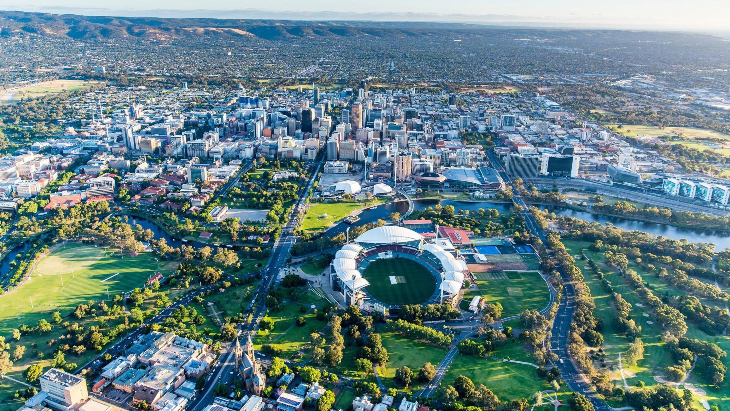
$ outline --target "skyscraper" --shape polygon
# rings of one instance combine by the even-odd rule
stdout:
[[[304,108],[301,112],[301,128],[302,132],[307,133],[312,133],[312,124],[314,116],[314,110],[310,108]]]
[[[319,89],[320,88],[316,87],[314,89],[314,104],[315,106],[319,104],[320,100],[320,94]]]
[[[412,169],[412,155],[409,153],[399,153],[396,159],[396,176],[397,180],[402,181],[407,179],[411,175]]]
[[[351,110],[351,123],[352,131],[355,132],[362,127],[362,104],[358,102],[353,104]]]

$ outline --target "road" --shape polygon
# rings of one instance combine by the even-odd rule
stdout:
[[[729,211],[718,205],[714,206],[695,200],[675,196],[673,197],[657,194],[637,188],[633,189],[616,185],[611,185],[583,179],[549,178],[534,178],[523,180],[538,185],[546,185],[551,186],[554,184],[561,188],[568,188],[580,190],[591,189],[595,189],[598,194],[608,195],[632,201],[650,204],[659,207],[670,208],[674,210],[687,211],[695,213],[703,212],[712,215],[725,216]]]
[[[266,312],[265,299],[271,286],[275,281],[280,270],[285,267],[292,247],[296,242],[294,231],[298,224],[299,209],[304,205],[324,160],[324,156],[316,165],[315,169],[310,178],[307,185],[300,195],[299,199],[292,209],[288,221],[282,228],[279,238],[275,241],[270,258],[267,265],[262,271],[263,277],[255,296],[247,310],[252,311],[252,321],[239,327],[239,335],[254,332]],[[190,411],[201,411],[208,405],[212,403],[214,397],[213,390],[219,383],[228,384],[234,376],[234,366],[235,359],[231,343],[227,343],[222,348],[222,352],[217,363],[208,374],[207,382],[200,394],[196,396],[186,409]]]
[[[84,369],[101,363],[101,357],[108,353],[114,356],[122,355],[128,345],[138,338],[144,325],[155,323],[159,323],[172,314],[175,309],[183,305],[189,304],[192,299],[200,294],[213,288],[213,286],[206,286],[195,290],[182,298],[174,302],[168,307],[162,310],[152,317],[142,323],[142,325],[106,349],[94,358],[76,370],[76,374],[80,374]]]
[[[564,287],[556,316],[553,321],[552,334],[550,342],[551,350],[561,359],[555,364],[561,372],[561,377],[572,391],[585,395],[591,402],[597,411],[611,411],[610,407],[598,397],[592,387],[584,381],[583,375],[577,368],[572,360],[567,348],[569,334],[575,308],[575,289],[572,283],[563,270],[560,271]],[[523,208],[522,214],[525,219],[525,223],[529,231],[547,244],[546,235],[544,231],[538,224],[524,201],[519,195],[515,194],[512,201]],[[507,184],[513,184],[504,167],[491,150],[488,153],[490,162]]]

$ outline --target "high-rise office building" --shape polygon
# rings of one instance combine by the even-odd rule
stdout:
[[[319,104],[320,100],[320,92],[318,87],[315,87],[314,90],[314,104],[315,106]]]
[[[412,162],[413,156],[409,153],[399,153],[396,157],[396,178],[400,181],[406,180],[411,175],[412,171]]]
[[[353,104],[351,110],[350,117],[351,115],[351,123],[352,131],[355,132],[362,127],[362,104],[358,102]]]
[[[344,124],[346,124],[350,122],[350,111],[347,109],[342,109],[340,122]]]
[[[339,141],[336,139],[330,139],[327,143],[326,149],[327,159],[330,160],[336,160],[338,159],[339,147]]]
[[[302,132],[307,133],[311,133],[313,124],[314,114],[314,110],[310,108],[306,108],[301,110],[301,128]]]

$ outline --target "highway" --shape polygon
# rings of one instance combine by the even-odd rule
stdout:
[[[658,195],[638,188],[634,189],[627,187],[581,179],[555,178],[533,178],[523,180],[538,185],[556,186],[563,189],[567,188],[580,190],[593,189],[599,194],[608,195],[623,199],[650,204],[659,207],[670,208],[674,210],[687,211],[696,213],[703,212],[712,215],[725,216],[729,211],[719,206],[715,207],[703,202],[675,196]]]
[[[248,310],[253,310],[251,323],[241,325],[238,331],[240,337],[256,330],[259,322],[266,312],[265,301],[269,288],[275,281],[280,270],[286,266],[290,251],[297,238],[293,234],[298,224],[299,209],[304,205],[324,161],[324,157],[318,163],[299,199],[293,207],[288,221],[282,228],[280,236],[274,244],[270,258],[267,265],[261,272],[263,277],[255,297],[249,305]],[[235,360],[232,343],[227,343],[222,348],[222,352],[216,364],[208,374],[206,383],[201,392],[192,401],[186,409],[190,411],[201,411],[208,405],[212,403],[214,397],[213,390],[218,383],[229,384],[234,376],[235,368]]]
[[[597,411],[609,411],[613,409],[598,397],[596,393],[589,384],[585,382],[583,375],[577,368],[572,360],[567,348],[569,334],[575,308],[575,288],[563,270],[560,271],[564,287],[556,316],[553,321],[552,334],[550,341],[551,351],[558,355],[559,361],[555,364],[561,372],[561,377],[572,391],[585,395],[590,401]],[[538,224],[523,199],[519,195],[515,194],[512,201],[523,208],[522,214],[525,219],[525,223],[528,230],[539,238],[547,245],[546,235],[544,231]],[[500,175],[507,184],[513,184],[504,167],[490,149],[488,155],[491,165]]]

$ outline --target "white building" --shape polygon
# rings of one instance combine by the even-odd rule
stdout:
[[[349,163],[346,161],[327,161],[324,166],[324,174],[346,174],[348,171],[348,167]]]

